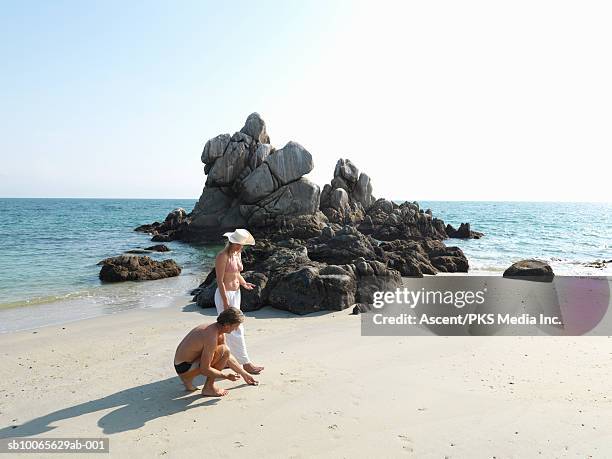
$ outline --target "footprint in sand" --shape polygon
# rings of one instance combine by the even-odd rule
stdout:
[[[414,451],[413,447],[413,443],[411,439],[405,434],[401,434],[397,436],[399,439],[402,446],[402,449],[408,452],[412,452]]]

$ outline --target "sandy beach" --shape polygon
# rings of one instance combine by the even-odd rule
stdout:
[[[346,311],[300,317],[268,308],[247,315],[247,334],[251,356],[266,366],[257,388],[226,380],[218,383],[232,391],[226,398],[202,398],[199,393],[185,393],[171,365],[176,344],[194,325],[214,320],[213,311],[201,309],[183,299],[168,308],[132,311],[0,336],[3,364],[0,370],[0,437],[109,437],[112,457],[144,456],[149,457],[188,457],[199,455],[218,457],[408,457],[607,457],[612,450],[609,358],[612,354],[612,339],[605,337],[361,337],[359,318]]]

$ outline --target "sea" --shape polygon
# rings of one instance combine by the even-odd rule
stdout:
[[[172,258],[184,269],[179,277],[155,281],[103,284],[98,277],[100,267],[97,263],[105,258],[153,245],[149,235],[133,231],[140,224],[162,221],[171,210],[181,207],[190,212],[196,203],[196,199],[102,199],[0,198],[0,230],[2,249],[0,260],[0,333],[29,329],[140,308],[154,308],[170,306],[178,298],[189,299],[189,292],[203,281],[213,265],[215,256],[222,246],[189,244],[173,241],[166,244],[171,252],[148,254],[156,260]],[[557,275],[612,275],[612,262],[602,269],[584,266],[589,262],[612,259],[612,203],[453,201],[419,201],[420,208],[432,210],[433,215],[456,227],[463,222],[470,222],[472,229],[486,234],[483,238],[466,240],[452,239],[445,241],[447,245],[460,247],[469,259],[470,273],[499,275],[514,262],[526,258],[536,258],[549,262]]]

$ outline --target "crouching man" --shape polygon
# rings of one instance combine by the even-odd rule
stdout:
[[[192,391],[198,389],[192,385],[194,377],[201,374],[207,378],[202,391],[203,396],[227,396],[228,391],[215,386],[215,379],[227,379],[235,381],[242,377],[247,384],[252,385],[259,384],[233,357],[225,343],[225,335],[237,329],[244,320],[244,316],[240,310],[231,307],[220,313],[215,323],[208,325],[200,325],[191,330],[179,344],[175,354],[174,366],[186,389]],[[228,367],[236,373],[223,373],[221,370]]]

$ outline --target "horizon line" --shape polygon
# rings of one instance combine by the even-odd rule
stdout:
[[[457,199],[424,199],[384,198],[393,202],[399,201],[406,202],[419,202],[423,201],[430,202],[509,202],[532,203],[577,203],[610,204],[612,201],[563,201],[541,200],[487,200],[469,199],[465,200]],[[80,197],[71,196],[67,197],[63,196],[0,196],[0,199],[62,199],[85,200],[192,200],[197,202],[200,198],[193,198],[173,197],[169,198],[149,197]]]

